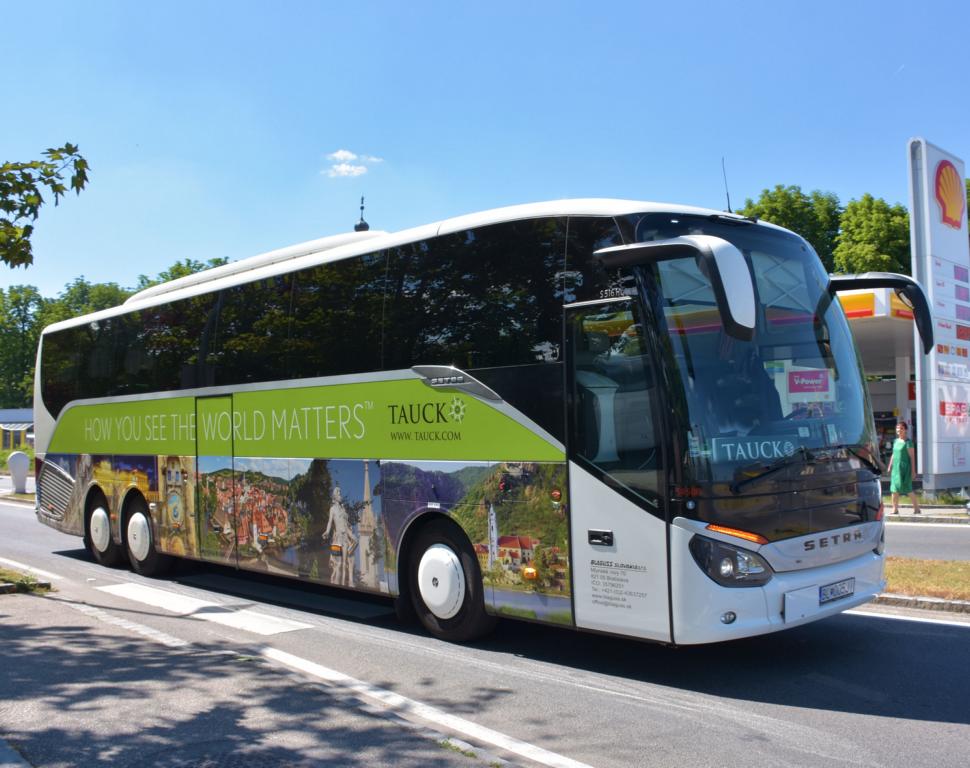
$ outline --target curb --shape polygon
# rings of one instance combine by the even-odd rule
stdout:
[[[8,493],[0,491],[0,502],[11,504],[26,506],[32,509],[35,508],[35,502],[16,498],[12,498],[12,493]],[[0,763],[0,768],[2,768],[2,763]]]
[[[908,514],[893,515],[892,513],[886,513],[883,517],[884,521],[888,524],[900,522],[931,523],[938,523],[959,525],[970,524],[970,516],[962,515],[934,515],[925,513],[920,515]]]
[[[1,582],[0,585],[0,595],[19,593],[20,589],[16,583]],[[51,586],[50,582],[40,581],[34,581],[30,586],[35,589],[50,591],[51,590]],[[30,589],[25,589],[24,592],[33,591]],[[2,768],[2,764],[0,764],[0,768]]]
[[[922,597],[885,593],[876,596],[871,603],[896,607],[970,614],[970,601],[953,600],[931,597]]]

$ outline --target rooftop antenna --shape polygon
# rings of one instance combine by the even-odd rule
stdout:
[[[354,229],[355,232],[361,232],[369,230],[369,224],[365,221],[363,217],[364,207],[364,198],[362,195],[361,200],[360,209],[361,213],[359,222],[355,224]]]
[[[725,190],[727,201],[727,213],[733,213],[731,206],[728,185],[726,174],[725,158],[722,155],[722,173],[724,181]]]

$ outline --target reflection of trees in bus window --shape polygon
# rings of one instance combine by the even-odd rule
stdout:
[[[394,248],[390,253],[386,307],[385,367],[395,369],[420,364],[454,365],[467,370],[556,361],[561,343],[561,283],[564,264],[562,238],[564,219],[541,219],[500,224],[446,235],[433,240]]]
[[[298,271],[294,276],[289,339],[286,343],[289,374],[292,378],[305,378],[380,370],[382,303],[386,268],[384,253],[376,253]]]
[[[568,223],[568,234],[566,250],[565,297],[566,303],[614,297],[618,295],[624,295],[625,289],[629,288],[620,272],[607,270],[593,255],[596,250],[623,244],[618,227],[613,217],[599,216],[570,217]]]
[[[42,396],[45,405],[56,418],[60,411],[68,402],[81,396],[80,392],[81,368],[88,355],[92,341],[85,326],[78,326],[43,336]]]
[[[213,367],[215,384],[233,384],[277,380],[287,378],[286,347],[288,337],[292,279],[290,275],[281,275],[236,286],[223,291],[214,343],[206,362]]]
[[[123,316],[123,325],[119,327],[117,347],[120,356],[118,389],[128,393],[160,391],[212,384],[204,374],[200,351],[207,342],[214,319],[217,297],[211,293],[177,301],[165,303]]]

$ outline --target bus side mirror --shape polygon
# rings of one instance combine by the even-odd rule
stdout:
[[[928,354],[933,349],[934,341],[933,320],[925,294],[919,283],[909,276],[894,273],[876,272],[869,272],[861,274],[830,275],[829,293],[833,295],[842,291],[891,287],[902,301],[913,310],[915,324],[923,344],[924,354]]]
[[[753,282],[746,260],[738,248],[722,238],[706,235],[689,235],[668,239],[607,248],[595,251],[594,255],[608,268],[620,268],[673,259],[694,258],[702,274],[710,280],[722,324],[728,334],[746,342],[753,338],[756,321],[756,308]]]

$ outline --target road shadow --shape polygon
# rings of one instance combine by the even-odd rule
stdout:
[[[957,627],[878,617],[845,614],[769,635],[702,646],[668,647],[663,645],[578,632],[568,636],[556,628],[502,621],[495,635],[481,646],[568,668],[639,681],[683,691],[721,697],[741,703],[754,702],[836,712],[960,724],[970,723],[967,693],[970,688],[970,666],[965,662],[970,642],[970,627]]]
[[[716,696],[740,702],[747,701],[847,713],[970,725],[970,707],[965,706],[970,684],[970,665],[965,662],[970,641],[970,628],[875,617],[843,614],[807,625],[757,637],[701,646],[675,647],[507,619],[500,620],[494,634],[472,646],[483,650],[535,660],[571,669]],[[226,594],[400,632],[404,636],[425,634],[419,627],[397,621],[390,599],[198,562],[181,561],[169,580]]]
[[[175,648],[87,619],[62,600],[24,595],[0,598],[3,662],[0,666],[0,733],[34,765],[79,765],[95,767],[156,766],[178,768],[229,765],[240,768],[275,766],[412,766],[416,768],[474,765],[474,760],[444,748],[385,714],[338,690],[305,683],[305,679],[260,660],[256,649],[224,642]],[[99,608],[88,603],[86,613]]]

